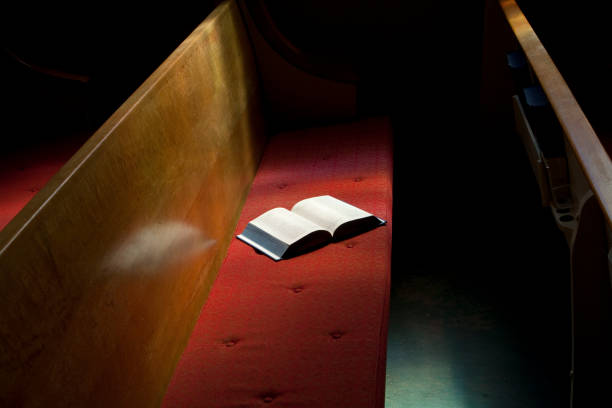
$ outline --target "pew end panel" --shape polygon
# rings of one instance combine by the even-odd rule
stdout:
[[[485,26],[491,34],[484,44],[483,66],[494,71],[501,82],[497,88],[483,76],[482,103],[486,110],[499,113],[507,111],[513,92],[517,93],[508,68],[503,66],[503,53],[519,51],[524,54],[531,84],[541,88],[553,123],[547,122],[545,127],[522,112],[520,96],[513,96],[516,127],[522,138],[539,186],[542,203],[551,207],[552,216],[568,242],[570,255],[568,285],[571,293],[568,297],[571,313],[571,349],[567,352],[571,404],[588,406],[610,400],[602,373],[612,362],[612,353],[609,346],[612,339],[612,279],[609,254],[612,243],[609,232],[612,225],[612,162],[605,146],[609,143],[607,137],[596,133],[555,64],[515,0],[488,0]],[[539,127],[541,136],[558,138],[561,152],[555,159],[554,166],[547,167],[532,128]],[[500,122],[506,124],[511,114],[498,115]]]

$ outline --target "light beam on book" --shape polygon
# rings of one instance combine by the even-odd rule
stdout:
[[[274,208],[262,214],[258,217],[250,221],[241,234],[237,238],[265,254],[276,261],[289,258],[318,248],[334,241],[339,241],[364,232],[385,224],[385,221],[359,208],[328,195],[301,200],[294,205],[290,211],[284,208]]]

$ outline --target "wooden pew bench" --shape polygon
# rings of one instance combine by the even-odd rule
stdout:
[[[384,398],[387,320],[390,276],[391,224],[355,237],[326,246],[314,252],[277,263],[238,240],[234,241],[175,373],[164,402],[164,406],[252,406],[273,400],[284,407],[383,407]],[[268,145],[237,226],[236,233],[241,232],[249,221],[274,206],[289,208],[302,198],[329,193],[391,221],[392,184],[391,133],[385,120],[370,120],[351,124],[276,135]]]
[[[0,232],[0,406],[248,406],[276,402],[285,406],[324,407],[383,407],[384,397],[387,317],[389,297],[392,211],[392,137],[386,118],[370,118],[334,126],[305,129],[267,137],[260,80],[249,38],[236,2],[222,3],[70,159]],[[275,206],[289,207],[300,199],[328,193],[388,220],[388,225],[293,259],[276,263],[234,238],[250,219]]]

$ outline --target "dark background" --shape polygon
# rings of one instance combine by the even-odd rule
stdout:
[[[162,6],[127,7],[117,2],[92,2],[67,5],[27,3],[7,5],[2,14],[2,93],[4,101],[3,121],[18,134],[7,132],[0,140],[3,146],[30,139],[60,136],[72,128],[86,126],[95,129],[117,108],[205,17],[218,2],[209,0],[197,2],[176,1]],[[484,1],[460,2],[406,2],[397,0],[369,1],[286,1],[267,0],[269,11],[286,36],[302,49],[351,65],[360,76],[361,103],[365,113],[405,109],[408,98],[441,109],[456,102],[458,92],[472,104],[477,103],[479,83]],[[602,3],[592,0],[569,5],[550,0],[536,1],[522,0],[520,4],[596,128],[607,128],[606,114],[609,110],[606,96],[612,88],[608,73],[612,65],[612,57],[609,52],[609,31]],[[87,84],[47,76],[27,68],[11,57],[11,53],[32,64],[89,77]]]
[[[109,2],[86,2],[64,5],[53,3],[22,3],[9,6],[2,12],[2,94],[5,104],[3,119],[11,131],[4,133],[0,142],[3,147],[20,146],[65,136],[71,133],[82,131],[92,133],[161,63],[204,18],[215,7],[212,1],[205,1],[189,3],[177,1],[163,7],[148,5],[127,8],[124,4]],[[87,76],[90,80],[86,83],[49,76],[28,68],[10,56],[11,52],[27,63],[74,74]]]
[[[4,111],[3,118],[21,136],[5,135],[1,141],[3,145],[27,142],[31,139],[58,137],[77,128],[87,127],[95,129],[127,98],[207,15],[218,1],[176,2],[160,6],[127,7],[118,3],[91,2],[71,5],[25,3],[8,7],[2,14],[2,40],[3,99],[10,108]],[[481,0],[469,6],[446,5],[442,8],[435,2],[369,1],[305,1],[285,2],[267,1],[270,12],[287,37],[302,49],[351,65],[360,76],[360,103],[367,107],[363,113],[383,113],[395,108],[408,98],[415,98],[413,87],[421,88],[424,82],[438,81],[443,87],[451,66],[453,71],[460,70],[463,75],[458,75],[473,94],[477,95],[482,9]],[[28,68],[15,59],[13,55],[30,64],[89,77],[88,83],[50,77]],[[431,94],[441,87],[431,82]],[[439,95],[433,98],[440,102],[444,99]]]

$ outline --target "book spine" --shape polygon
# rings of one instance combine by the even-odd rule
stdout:
[[[249,223],[242,233],[237,238],[265,254],[276,261],[280,260],[285,252],[286,252],[289,245],[271,235],[257,227]]]
[[[264,247],[260,245],[256,242],[241,234],[236,237],[239,239],[260,251],[276,261],[281,260],[281,257],[276,254],[273,253]]]

